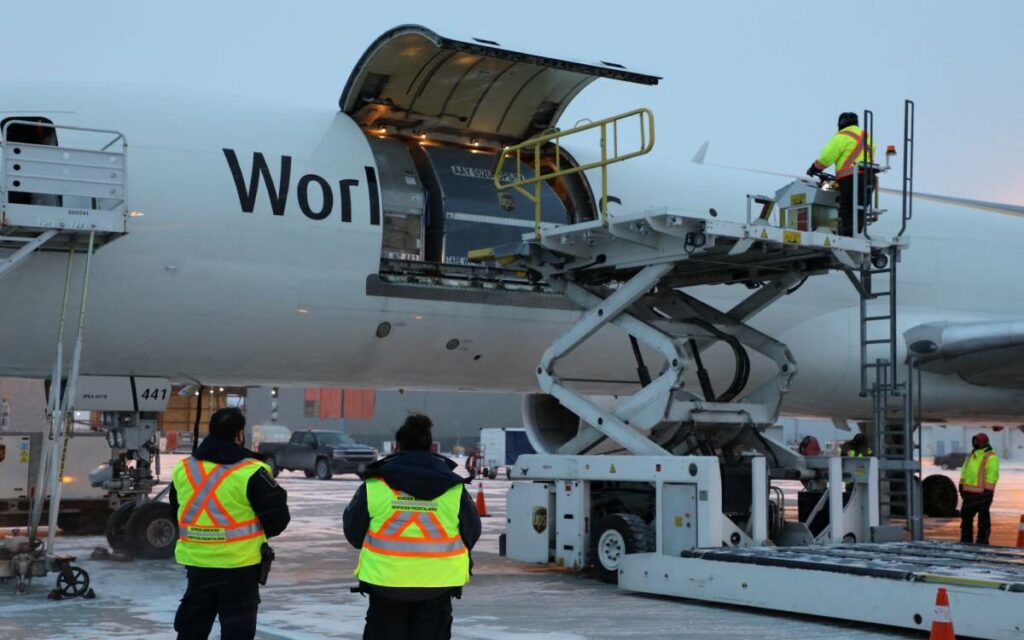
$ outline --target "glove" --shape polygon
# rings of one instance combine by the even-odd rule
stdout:
[[[811,177],[815,177],[821,172],[816,167],[815,163],[811,163],[813,164],[807,170],[806,174]]]

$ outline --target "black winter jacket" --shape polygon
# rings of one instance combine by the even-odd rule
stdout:
[[[420,499],[434,500],[454,486],[464,485],[466,480],[452,471],[457,467],[456,463],[442,456],[426,451],[408,451],[389,456],[369,465],[362,475],[362,479],[381,478],[391,487]],[[344,534],[349,543],[356,548],[361,548],[370,524],[365,482],[358,489],[344,512],[343,519]],[[472,550],[481,535],[481,522],[470,493],[463,488],[459,514],[459,534],[468,550]],[[436,597],[439,592],[451,591],[445,588],[385,588],[370,586],[373,590],[393,599],[408,600],[421,600]]]
[[[273,478],[264,468],[250,477],[247,486],[247,497],[262,526],[267,538],[275,537],[284,531],[290,520],[286,491],[275,482]],[[248,458],[260,458],[257,454],[231,442],[211,435],[206,437],[199,446],[195,455],[197,459],[223,465],[234,464]],[[179,507],[176,491],[172,483],[169,494],[170,504],[177,518]]]

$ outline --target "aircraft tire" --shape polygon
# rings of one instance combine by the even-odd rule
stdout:
[[[129,501],[122,504],[115,510],[111,514],[107,520],[105,528],[105,535],[109,546],[115,551],[131,554],[133,551],[129,542],[126,537],[126,526],[129,519],[135,509],[135,501]]]
[[[147,559],[165,559],[173,556],[178,536],[178,528],[175,515],[172,511],[170,504],[163,502],[148,502],[137,507],[129,518],[125,528],[125,537],[131,545],[137,557]]]

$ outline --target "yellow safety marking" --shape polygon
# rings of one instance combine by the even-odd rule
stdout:
[[[20,463],[28,463],[29,461],[29,452],[24,450],[23,450],[21,451],[20,452]]]
[[[998,589],[1002,587],[1002,583],[988,580],[951,576],[944,576],[928,574],[923,576],[923,581],[930,583],[934,583],[953,584],[967,586]]]
[[[801,232],[797,231],[788,230],[784,230],[783,235],[783,240],[785,243],[796,244],[800,244],[801,240]]]
[[[791,195],[790,204],[793,205],[805,204],[806,200],[806,194],[800,193]]]
[[[485,248],[481,249],[470,250],[467,256],[469,260],[473,262],[495,260],[494,248]]]
[[[675,527],[680,528],[683,526],[683,518],[680,516],[675,516],[674,520],[675,522]]]
[[[824,247],[829,248],[831,245],[830,239],[826,237],[825,241],[824,242]]]
[[[760,235],[761,239],[768,239],[768,235],[766,230],[762,230],[761,234]]]
[[[609,473],[616,473],[616,469],[614,464],[611,464],[609,471]]]

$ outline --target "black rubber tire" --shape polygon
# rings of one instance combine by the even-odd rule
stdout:
[[[957,515],[957,507],[959,494],[956,483],[948,477],[943,475],[932,475],[925,478],[922,482],[923,509],[926,516],[933,517],[953,517]]]
[[[126,537],[126,525],[135,508],[135,501],[130,501],[124,503],[115,510],[107,520],[105,528],[105,535],[109,546],[115,551],[131,554],[133,551],[130,542]]]
[[[624,553],[629,554],[655,551],[655,541],[654,532],[642,518],[633,514],[621,513],[615,513],[601,518],[597,518],[591,530],[591,538],[589,543],[588,556],[592,575],[603,582],[611,584],[617,584],[618,578],[618,571],[617,567],[608,566],[602,562],[598,547],[602,537],[607,531],[617,532],[624,544]]]
[[[137,507],[131,515],[125,528],[125,538],[129,541],[136,557],[147,559],[165,559],[173,556],[178,536],[178,525],[170,504],[163,502],[148,502]]]
[[[316,477],[316,475],[314,471],[310,470],[304,470],[303,472],[306,478],[307,478],[311,479]]]
[[[487,470],[487,477],[492,480],[496,479],[498,473],[496,468],[491,468]]]
[[[329,480],[333,477],[333,473],[330,462],[325,458],[318,458],[316,461],[314,470],[316,478],[320,480]]]
[[[512,478],[512,468],[510,467],[506,467],[505,474],[505,476],[507,480],[511,480]]]
[[[267,458],[265,462],[270,468],[272,476],[276,479],[279,475],[281,470],[277,464],[275,459],[272,455],[271,457]]]

